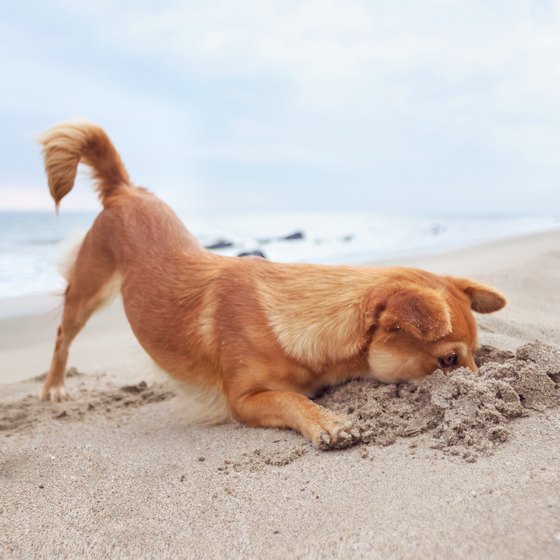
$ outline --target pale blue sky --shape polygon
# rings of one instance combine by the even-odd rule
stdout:
[[[104,126],[119,149],[134,180],[156,192],[178,210],[354,210],[378,212],[457,213],[559,212],[560,206],[560,10],[557,2],[512,0],[294,1],[145,1],[34,1],[1,3],[0,36],[0,208],[51,208],[38,149],[31,140],[33,134],[59,121],[81,115]],[[62,208],[97,208],[92,192],[81,184],[63,201]]]

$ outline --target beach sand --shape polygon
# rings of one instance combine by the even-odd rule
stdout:
[[[402,263],[443,273],[472,276],[500,288],[509,299],[509,307],[494,316],[479,317],[483,364],[477,376],[461,371],[448,377],[436,373],[418,390],[405,385],[384,386],[358,381],[330,390],[318,399],[322,404],[353,417],[363,432],[363,442],[345,451],[319,452],[293,432],[248,428],[232,423],[216,426],[197,426],[186,423],[183,411],[189,404],[150,362],[132,336],[118,302],[94,316],[71,349],[68,389],[73,399],[66,403],[39,403],[40,377],[48,367],[59,316],[58,300],[49,297],[12,300],[0,304],[0,557],[226,558],[560,558],[560,348],[560,231],[495,242],[457,252]]]

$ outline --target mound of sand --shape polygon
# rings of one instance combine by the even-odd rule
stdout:
[[[464,368],[448,374],[439,371],[433,374],[419,388],[404,384],[384,385],[359,380],[331,389],[317,400],[321,405],[351,417],[362,432],[362,443],[387,446],[400,437],[422,436],[430,447],[473,461],[481,454],[490,454],[498,444],[505,442],[510,434],[510,420],[526,415],[530,410],[541,411],[560,404],[560,349],[536,342],[520,346],[515,354],[484,346],[479,355],[480,371],[475,375]]]

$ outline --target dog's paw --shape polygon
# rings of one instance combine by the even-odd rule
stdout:
[[[361,440],[361,435],[359,430],[353,426],[352,422],[348,420],[340,418],[334,418],[323,421],[319,424],[314,431],[312,438],[312,442],[315,447],[322,450],[343,449],[351,446],[357,443]]]
[[[68,396],[65,389],[63,385],[48,387],[44,387],[39,398],[43,401],[62,402],[68,400]]]

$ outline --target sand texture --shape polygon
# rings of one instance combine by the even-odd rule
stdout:
[[[0,318],[0,465],[0,558],[86,557],[137,558],[560,558],[560,347],[560,232],[497,243],[412,263],[440,272],[468,275],[490,282],[507,294],[511,305],[501,314],[481,318],[480,372],[476,375],[462,369],[448,375],[436,373],[420,386],[384,385],[358,380],[325,391],[316,401],[353,419],[361,434],[361,442],[346,451],[320,452],[291,431],[250,429],[231,422],[217,426],[189,425],[182,414],[190,403],[166,378],[155,373],[131,336],[117,304],[94,318],[71,351],[68,391],[73,400],[63,403],[39,403],[37,397],[50,354],[58,317],[54,310],[33,314],[33,300],[22,301],[22,314]]]
[[[411,438],[424,435],[423,444],[453,455],[458,455],[470,462],[475,461],[478,456],[491,454],[497,445],[506,441],[511,433],[510,420],[529,414],[530,410],[542,411],[560,405],[560,349],[538,343],[529,343],[519,348],[515,354],[484,346],[480,355],[481,368],[476,376],[464,368],[448,374],[437,372],[418,388],[407,384],[387,385],[357,380],[331,390],[319,401],[325,406],[351,417],[360,429],[362,443],[385,446],[394,443],[397,438]],[[415,440],[412,445],[419,446]]]

